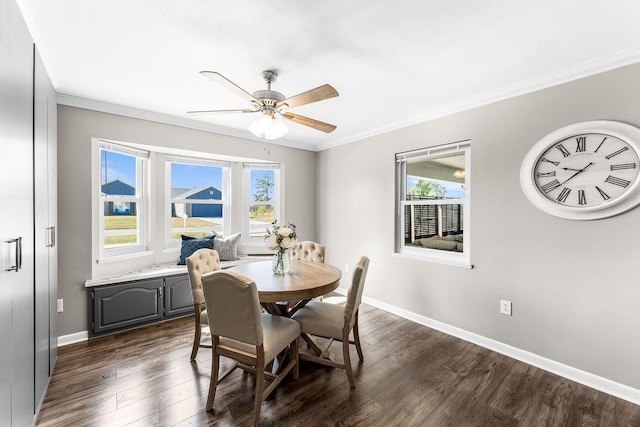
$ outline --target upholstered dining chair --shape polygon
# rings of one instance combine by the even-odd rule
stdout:
[[[218,252],[212,249],[203,248],[196,251],[186,259],[187,268],[191,287],[194,306],[195,330],[193,345],[190,360],[194,361],[200,347],[211,348],[210,340],[202,340],[202,330],[209,327],[204,295],[202,289],[201,275],[214,271],[220,270],[221,268]]]
[[[294,380],[299,377],[298,348],[298,339],[300,335],[300,326],[297,322],[286,317],[262,313],[255,281],[235,272],[222,270],[204,275],[202,281],[212,339],[212,359],[210,384],[206,407],[207,411],[212,410],[218,383],[222,381],[238,367],[256,373],[256,379],[252,424],[257,426],[260,415],[261,404],[292,369]],[[282,352],[289,349],[289,360],[285,367],[279,367],[277,375],[264,369]],[[228,357],[238,362],[225,373],[219,377],[220,356]]]
[[[325,246],[312,241],[302,241],[292,248],[291,253],[291,259],[310,261],[317,262],[324,262],[325,256]]]
[[[291,249],[290,259],[324,263],[325,257],[325,246],[312,241],[304,241],[300,242]],[[291,307],[289,303],[284,302],[277,304],[285,310],[287,310]],[[320,301],[324,300],[322,296],[315,298]]]
[[[356,387],[350,360],[349,345],[354,343],[360,361],[363,362],[363,354],[360,342],[358,327],[358,314],[369,263],[369,258],[362,256],[353,271],[351,286],[348,291],[346,303],[344,306],[318,301],[311,301],[291,317],[300,323],[303,337],[317,355],[300,354],[301,360],[306,360],[337,368],[345,369],[352,389]],[[332,360],[328,356],[329,349],[334,339],[342,342],[343,364]],[[312,335],[329,339],[324,349],[319,348],[309,335]],[[348,337],[353,330],[353,341]]]

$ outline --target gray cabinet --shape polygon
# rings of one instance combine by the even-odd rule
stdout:
[[[110,331],[123,329],[163,319],[163,279],[152,279],[121,284],[104,286],[92,290],[93,310],[93,331],[97,334]]]
[[[0,145],[2,152],[0,159],[0,264],[0,375],[0,426],[29,426],[33,424],[34,412],[34,304],[33,203],[33,42],[15,1],[1,0],[0,6]]]
[[[34,118],[33,133],[34,143],[34,238],[35,268],[34,272],[35,336],[35,402],[37,408],[43,399],[57,354],[57,330],[56,326],[57,314],[56,304],[57,298],[57,255],[56,232],[57,210],[56,143],[57,139],[56,130],[57,107],[55,91],[36,48],[34,59],[34,100],[33,104]]]
[[[55,175],[55,156],[49,157],[49,152],[55,153],[56,115],[55,92],[35,51],[32,39],[15,0],[0,0],[0,145],[2,152],[0,159],[0,274],[0,410],[0,426],[31,426],[50,377],[57,346],[55,315],[50,312],[51,298],[56,298],[56,278],[50,275],[52,265],[56,263],[56,253],[46,249],[45,237],[51,220],[55,221],[55,180],[48,179],[50,174]],[[36,279],[47,275],[41,282]]]
[[[193,313],[193,302],[188,274],[119,283],[100,286],[91,289],[89,295],[92,309],[90,330],[93,336],[132,328],[168,319],[174,317],[189,315]]]
[[[183,275],[165,278],[165,317],[171,317],[192,314],[194,311],[193,300],[190,283],[188,275]]]

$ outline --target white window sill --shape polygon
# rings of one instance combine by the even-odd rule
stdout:
[[[458,267],[471,269],[474,267],[465,256],[460,254],[438,253],[433,253],[437,251],[425,250],[424,251],[429,253],[422,254],[398,252],[394,252],[392,256],[400,258],[408,259],[425,262],[429,262],[453,266]]]

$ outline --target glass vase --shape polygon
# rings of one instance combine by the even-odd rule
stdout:
[[[279,275],[284,275],[288,273],[290,268],[289,251],[285,249],[274,252],[272,264],[272,269],[274,274]]]

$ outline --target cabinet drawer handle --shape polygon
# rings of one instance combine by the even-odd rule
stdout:
[[[14,243],[16,244],[15,251],[15,265],[10,268],[6,269],[6,271],[13,271],[18,272],[22,267],[22,237],[18,237],[18,238],[5,241],[10,245]]]

